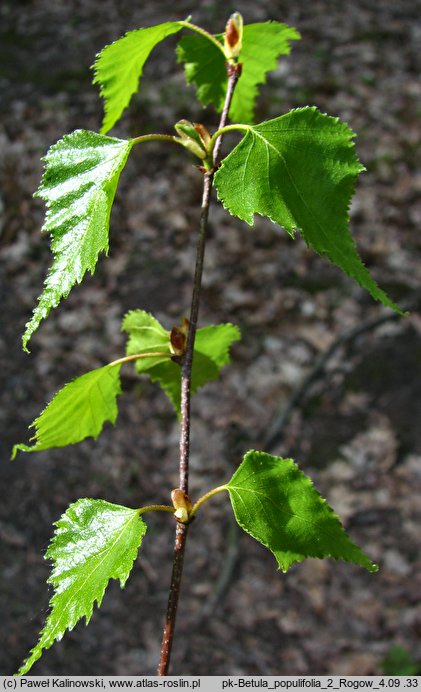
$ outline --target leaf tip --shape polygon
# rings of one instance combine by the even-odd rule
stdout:
[[[29,354],[31,352],[30,351],[27,345],[30,339],[31,335],[32,334],[28,334],[28,329],[27,329],[22,337],[22,348],[24,352]]]
[[[102,124],[99,131],[101,135],[107,135],[107,134],[113,127],[115,123],[113,123],[110,125],[107,121],[107,116],[105,116],[103,120]]]

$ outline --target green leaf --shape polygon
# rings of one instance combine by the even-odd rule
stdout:
[[[230,357],[229,350],[233,342],[238,341],[241,337],[240,330],[235,326],[229,323],[219,325],[203,327],[197,330],[195,342],[195,353],[200,353],[213,361],[219,369],[230,363]],[[201,378],[199,371],[195,374],[193,367],[193,381],[195,376],[199,382]]]
[[[277,22],[268,22],[248,25],[244,26],[243,39],[243,44],[239,60],[243,65],[241,77],[237,84],[229,114],[232,121],[246,123],[254,123],[254,108],[258,93],[258,85],[266,83],[266,73],[278,69],[278,60],[281,55],[290,55],[290,42],[301,38],[299,33],[293,27]]]
[[[237,327],[230,324],[224,324],[197,329],[196,335],[192,370],[191,393],[195,393],[199,388],[211,381],[219,378],[220,369],[229,362],[229,349],[233,342],[240,339],[240,333]],[[133,355],[137,353],[167,350],[170,354],[169,343],[169,332],[164,329],[157,320],[148,313],[141,310],[136,310],[128,313],[124,319],[122,329],[130,334],[127,349],[127,355]],[[136,371],[140,374],[147,374],[153,382],[157,382],[164,390],[180,418],[181,388],[181,369],[179,364],[165,357],[160,358],[148,358],[140,359],[135,362]]]
[[[297,229],[308,244],[318,253],[325,256],[371,293],[374,298],[396,311],[401,311],[377,285],[359,257],[349,230],[349,206],[358,174],[364,169],[357,158],[352,140],[354,134],[344,122],[320,113],[315,107],[306,107],[249,128],[241,141],[223,161],[214,179],[220,201],[229,212],[253,225],[255,213],[265,216],[282,226],[292,237]]]
[[[191,384],[191,394],[195,393],[206,384],[219,378],[221,368],[230,362],[229,350],[232,343],[242,338],[238,328],[229,323],[220,325],[210,326],[198,329],[196,335],[193,360]],[[150,369],[148,373],[153,381],[159,383],[166,393],[180,418],[181,414],[181,368],[175,363],[171,361],[157,365]]]
[[[293,28],[278,22],[268,22],[244,25],[242,47],[239,60],[242,64],[242,74],[237,84],[229,114],[232,121],[244,123],[252,123],[255,104],[258,94],[258,85],[265,83],[267,72],[277,69],[279,56],[290,54],[290,41],[300,39],[299,33]],[[178,60],[185,63],[186,83],[196,85],[198,97],[204,107],[210,103],[214,105],[218,112],[222,112],[227,86],[227,75],[223,53],[213,44],[203,37],[194,35],[183,37],[177,47]],[[219,35],[214,37],[223,44],[223,37]]]
[[[381,669],[383,674],[389,676],[415,676],[421,674],[421,664],[414,661],[408,651],[403,647],[399,645],[393,645],[388,652],[386,658],[381,663]]]
[[[330,557],[352,562],[374,573],[379,568],[351,541],[334,512],[313,486],[312,480],[301,472],[293,460],[276,457],[265,453],[251,450],[246,454],[241,464],[227,485],[236,519],[241,528],[269,549],[274,554],[280,568],[284,573],[295,563],[303,560],[308,557],[321,558]]]
[[[166,362],[171,354],[170,345],[170,333],[149,313],[142,310],[134,310],[128,312],[124,318],[122,324],[122,330],[130,335],[125,349],[128,356],[151,352],[157,352],[168,353],[168,357],[155,357],[140,359],[136,364],[137,372],[144,372],[161,362]]]
[[[36,646],[17,674],[24,675],[41,656],[43,651],[51,647],[54,641],[62,638],[66,630],[71,630],[83,616],[89,624],[95,602],[100,607],[106,587],[110,579],[120,580],[120,588],[124,588],[146,531],[146,526],[136,510],[103,501],[83,498],[72,504],[56,524],[56,530],[45,557],[53,561],[53,570],[48,582],[54,586],[54,594],[50,602],[51,610]]]
[[[51,309],[57,306],[62,297],[66,297],[75,283],[80,283],[86,271],[94,272],[99,253],[108,251],[108,231],[110,214],[119,178],[132,146],[132,142],[106,137],[93,132],[79,130],[65,136],[50,148],[45,158],[45,171],[37,193],[47,204],[46,220],[42,230],[49,231],[52,236],[51,248],[54,255],[54,261],[46,278],[44,290],[23,337],[23,346],[26,351],[28,341],[43,319],[47,317]]]
[[[63,387],[56,395],[30,427],[35,427],[34,445],[16,444],[13,449],[12,458],[15,459],[18,450],[29,452],[45,450],[54,447],[61,447],[79,442],[88,437],[97,438],[100,433],[105,422],[109,421],[114,424],[118,415],[117,396],[121,393],[120,380],[120,371],[121,365],[108,365],[89,372],[77,378]]]
[[[194,84],[196,88],[198,97],[203,106],[213,104],[218,112],[222,111],[227,87],[227,76],[226,65],[223,52],[214,44],[201,35],[188,35],[182,37],[177,46],[177,61],[185,64],[185,75],[187,84]],[[223,45],[223,40],[219,35],[214,37]]]
[[[100,93],[105,102],[105,116],[101,130],[103,134],[109,131],[120,118],[123,112],[129,104],[132,96],[137,92],[144,65],[154,47],[168,36],[181,30],[183,23],[175,21],[163,23],[158,25],[129,32],[123,37],[103,49],[98,55],[94,65],[94,77],[93,84],[100,84]]]
[[[168,397],[175,409],[179,420],[181,419],[181,366],[171,360],[167,362],[162,363],[150,368],[147,373],[153,382],[159,384]],[[210,362],[211,378],[215,374],[215,370]],[[138,372],[141,373],[143,371],[137,367]],[[195,392],[191,391],[192,395]],[[213,379],[216,379],[216,375]]]

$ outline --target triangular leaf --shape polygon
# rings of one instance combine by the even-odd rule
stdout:
[[[144,65],[154,47],[168,36],[178,32],[184,24],[176,21],[163,23],[158,25],[129,32],[123,37],[104,48],[98,55],[93,67],[95,75],[93,83],[100,85],[100,93],[105,102],[105,116],[101,130],[103,134],[109,131],[120,118],[123,112],[130,102],[132,95],[137,92]]]
[[[117,396],[121,393],[120,380],[120,364],[112,366],[108,365],[89,372],[77,378],[63,387],[56,395],[30,427],[35,427],[34,445],[16,444],[13,449],[12,460],[16,455],[18,450],[29,452],[45,450],[54,447],[61,447],[79,442],[88,437],[97,438],[100,433],[105,422],[109,421],[114,424],[118,415]]]
[[[240,333],[237,327],[230,324],[224,324],[197,329],[196,335],[192,371],[191,392],[193,394],[201,387],[210,381],[218,379],[220,370],[225,365],[229,363],[229,349],[233,342],[240,338]],[[128,355],[145,352],[167,350],[170,354],[169,341],[169,333],[161,326],[159,322],[148,313],[141,310],[136,310],[128,313],[123,322],[123,330],[129,333],[129,339],[127,347]],[[179,417],[180,415],[181,389],[181,369],[179,364],[167,358],[144,358],[136,361],[135,366],[138,373],[149,375],[152,381],[159,383],[171,401]]]
[[[103,501],[83,498],[71,505],[56,524],[57,528],[45,557],[52,560],[54,567],[48,582],[53,585],[55,592],[50,602],[51,610],[36,646],[17,674],[24,675],[41,656],[43,651],[62,638],[66,630],[71,630],[82,617],[86,617],[86,625],[91,618],[95,601],[100,608],[104,593],[110,579],[118,579],[123,589],[129,575],[146,531],[146,525],[136,510]]]
[[[267,72],[277,69],[279,56],[290,54],[290,41],[299,39],[300,35],[295,29],[279,22],[268,22],[245,25],[243,29],[242,47],[238,61],[242,64],[242,73],[236,87],[229,113],[231,120],[243,123],[252,123],[255,104],[258,93],[258,85],[265,83]],[[222,111],[227,87],[227,73],[223,53],[203,36],[183,36],[177,47],[178,60],[185,63],[186,83],[196,85],[198,98],[204,106],[212,103],[218,112]],[[219,35],[214,37],[223,44],[223,37]]]
[[[352,562],[365,568],[371,572],[377,571],[377,566],[351,541],[334,512],[316,490],[311,479],[301,472],[293,460],[276,457],[265,453],[251,450],[246,454],[241,464],[227,485],[236,519],[241,528],[268,548],[275,556],[280,568],[285,572],[295,563],[309,557],[320,558],[330,557]]]
[[[255,213],[265,216],[282,226],[293,236],[295,229],[300,232],[308,244],[318,253],[327,257],[385,305],[400,313],[398,308],[378,286],[358,256],[349,228],[349,204],[354,191],[356,178],[363,169],[357,158],[352,140],[354,134],[345,123],[321,113],[315,107],[306,107],[249,128],[241,141],[223,161],[215,176],[215,183],[220,201],[229,212],[253,225]]]
[[[44,289],[23,337],[24,350],[31,336],[53,308],[57,306],[61,298],[67,296],[75,283],[80,283],[86,271],[94,272],[99,253],[108,251],[108,231],[110,214],[119,178],[132,146],[132,142],[106,137],[93,132],[78,130],[64,137],[51,147],[45,158],[45,171],[37,195],[47,202],[46,220],[43,229],[50,232],[52,236],[51,248],[55,258],[47,276]]]

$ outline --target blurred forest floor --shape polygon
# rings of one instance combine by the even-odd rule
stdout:
[[[28,439],[27,427],[64,382],[124,354],[120,323],[127,309],[143,308],[154,313],[169,329],[188,313],[202,176],[178,150],[156,143],[136,148],[122,176],[112,217],[110,258],[100,260],[98,268],[41,327],[33,339],[30,357],[21,351],[20,339],[50,262],[48,239],[39,237],[45,207],[32,197],[42,173],[41,155],[64,134],[78,128],[98,130],[103,111],[89,69],[98,50],[130,29],[188,16],[216,33],[222,30],[231,11],[241,10],[247,22],[275,19],[295,26],[303,36],[262,91],[257,116],[259,121],[309,103],[346,120],[358,136],[355,146],[368,171],[362,176],[351,211],[351,224],[360,254],[381,286],[403,307],[411,306],[410,317],[371,324],[389,313],[341,273],[271,224],[257,218],[254,230],[232,218],[216,203],[212,206],[200,320],[202,325],[231,321],[243,332],[220,382],[208,385],[193,400],[191,494],[193,498],[228,479],[246,451],[253,447],[295,458],[338,512],[353,538],[381,568],[374,576],[348,564],[310,560],[281,575],[270,552],[234,528],[227,499],[219,496],[207,505],[190,535],[172,668],[173,674],[351,674],[377,674],[391,646],[400,644],[421,664],[421,533],[419,528],[421,483],[421,319],[419,315],[421,263],[421,82],[421,3],[417,0],[253,2],[177,2],[136,3],[118,0],[3,0],[0,6],[0,354],[2,375],[0,412],[1,674],[12,674],[35,642],[48,608],[48,564],[42,559],[55,522],[73,500],[85,495],[131,506],[168,501],[168,491],[177,485],[178,426],[173,413],[161,390],[123,370],[124,390],[117,427],[107,426],[96,444],[90,440],[74,447],[9,460],[12,444]],[[158,659],[172,555],[173,525],[167,516],[152,517],[141,555],[124,592],[113,582],[88,628],[81,623],[35,665],[33,674],[154,674]],[[172,37],[155,51],[145,73],[143,99],[137,99],[113,133],[124,138],[152,131],[171,132],[173,124],[182,117],[216,125],[214,111],[200,112],[176,62]],[[345,333],[368,323],[366,331],[340,343],[268,448],[269,431],[323,353]]]

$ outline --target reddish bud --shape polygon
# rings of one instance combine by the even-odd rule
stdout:
[[[233,20],[231,18],[227,23],[225,36],[227,43],[231,48],[235,47],[238,42],[239,38],[239,32]]]
[[[184,354],[185,349],[186,337],[178,327],[174,327],[170,333],[170,342],[175,355],[179,356]]]
[[[241,51],[242,45],[243,23],[243,19],[241,14],[237,12],[234,12],[227,23],[224,38],[224,50],[227,60],[237,59]]]
[[[170,347],[174,355],[179,356],[184,355],[186,347],[190,321],[185,318],[184,317],[181,323],[178,327],[173,327],[170,333]]]
[[[177,141],[199,158],[202,159],[206,158],[207,154],[207,147],[197,129],[197,126],[185,119],[182,119],[175,124],[175,129],[178,135]]]
[[[201,141],[205,147],[206,150],[208,150],[208,146],[210,142],[211,138],[210,134],[206,127],[203,124],[199,123],[194,123],[194,128],[196,132],[197,132],[199,136]]]

